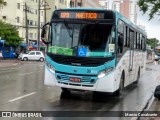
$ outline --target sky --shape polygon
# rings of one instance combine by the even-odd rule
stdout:
[[[144,14],[138,9],[137,23],[142,25],[145,26],[145,29],[147,33],[148,38],[155,38],[159,40],[160,42],[160,16],[154,16],[154,18],[150,20],[149,21],[149,17],[148,13]]]

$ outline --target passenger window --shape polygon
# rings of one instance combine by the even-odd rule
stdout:
[[[129,36],[130,44],[130,48],[133,49],[134,47],[134,31],[131,29],[129,29]]]
[[[118,39],[118,53],[122,53],[123,51],[124,37],[124,22],[120,20],[118,22],[118,37],[117,35]]]
[[[35,55],[35,52],[31,52],[31,53],[28,54],[30,55]]]
[[[41,53],[40,52],[36,52],[36,55],[41,55]]]

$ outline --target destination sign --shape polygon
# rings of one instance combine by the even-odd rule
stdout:
[[[59,17],[57,18],[66,19],[104,19],[105,13],[95,12],[90,11],[92,12],[89,11],[57,11],[59,12],[55,14],[56,18]]]
[[[60,18],[71,18],[84,19],[96,19],[98,15],[97,13],[88,13],[90,12],[83,13],[79,13],[75,12],[73,15],[73,13],[65,12],[61,12],[60,14]]]

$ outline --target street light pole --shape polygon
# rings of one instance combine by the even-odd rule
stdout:
[[[28,18],[27,14],[28,10],[27,8],[27,4],[25,2],[25,10],[24,8],[25,14],[25,22],[26,34],[26,48],[28,51]]]
[[[37,50],[39,50],[40,42],[40,0],[38,0],[38,23],[37,36]]]

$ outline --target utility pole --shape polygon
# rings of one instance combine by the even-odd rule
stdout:
[[[46,6],[49,6],[47,2],[45,1],[47,0],[44,0],[44,6],[43,4],[44,7],[45,8],[40,10],[44,10],[44,25],[46,22],[46,10],[50,10],[50,8],[46,8]]]
[[[37,37],[37,50],[39,50],[40,46],[40,0],[38,0],[38,25],[37,34],[38,32]]]
[[[25,22],[26,34],[26,48],[28,51],[28,45],[29,47],[28,42],[28,18],[27,14],[28,10],[26,2],[25,5],[25,10],[24,8],[25,14]]]

